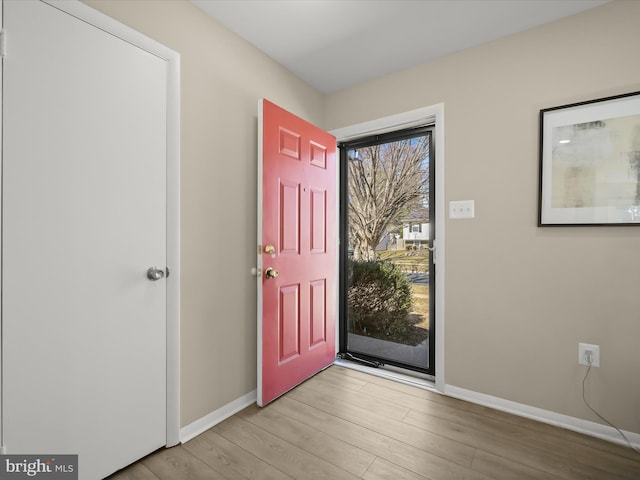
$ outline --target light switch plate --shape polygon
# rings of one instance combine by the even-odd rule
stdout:
[[[463,201],[450,201],[449,206],[449,219],[466,219],[475,217],[475,200],[465,200]]]

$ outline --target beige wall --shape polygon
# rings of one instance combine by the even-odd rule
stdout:
[[[637,47],[640,43],[640,2],[619,2],[328,96],[324,97],[184,1],[154,0],[129,1],[85,0],[89,4],[181,53],[182,67],[182,426],[190,423],[256,388],[255,279],[248,274],[254,260],[256,228],[256,108],[258,97],[266,97],[314,123],[332,129],[443,102],[446,116],[446,200],[476,199],[476,219],[446,222],[446,383],[580,418],[596,420],[580,402],[580,386],[584,369],[577,366],[577,342],[599,343],[602,367],[592,372],[590,394],[596,407],[624,429],[640,433],[640,384],[637,380],[640,369],[640,294],[640,228],[536,228],[537,192],[538,111],[542,108],[640,89],[640,64],[637,60]]]
[[[185,426],[256,388],[256,279],[250,275],[250,268],[256,264],[257,107],[259,97],[265,97],[316,124],[322,124],[323,97],[249,44],[223,28],[187,1],[154,0],[128,1],[91,0],[86,3],[173,49],[181,54],[182,81],[181,146],[182,290],[181,331],[181,425]]]
[[[476,199],[476,219],[446,221],[446,349],[446,384],[597,422],[581,401],[581,381],[586,369],[577,365],[577,342],[595,343],[601,346],[601,368],[591,371],[589,393],[594,405],[609,419],[628,431],[640,432],[640,228],[628,227],[537,228],[538,162],[538,111],[544,108],[640,90],[640,64],[638,60],[640,1],[610,3],[594,10],[331,95],[326,102],[326,128],[333,129],[441,102],[445,104],[445,200]]]

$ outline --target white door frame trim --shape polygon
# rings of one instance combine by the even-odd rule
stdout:
[[[445,343],[445,300],[445,193],[445,143],[444,134],[445,128],[444,103],[434,105],[332,130],[328,132],[336,137],[338,143],[357,138],[421,125],[434,124],[435,148],[436,225],[435,247],[436,293],[435,301],[436,317],[435,321],[436,331],[435,343],[436,347],[435,386],[439,392],[444,393],[445,379],[445,357],[444,353]]]
[[[180,371],[179,367],[180,323],[180,54],[168,48],[108,16],[78,1],[60,0],[40,0],[50,5],[148,52],[166,61],[167,65],[167,149],[167,266],[170,270],[167,280],[167,310],[166,381],[167,388],[166,397],[166,447],[180,443]]]

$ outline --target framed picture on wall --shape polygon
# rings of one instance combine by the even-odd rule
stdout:
[[[589,101],[540,110],[539,226],[598,225],[640,225],[640,91]]]

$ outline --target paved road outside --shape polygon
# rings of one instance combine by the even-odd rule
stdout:
[[[428,285],[429,283],[429,273],[412,273],[404,272],[405,274],[409,279],[411,283],[417,284]]]

